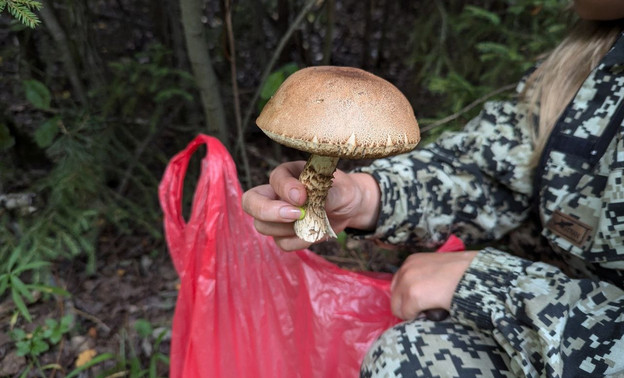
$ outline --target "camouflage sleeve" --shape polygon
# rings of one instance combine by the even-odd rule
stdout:
[[[533,149],[525,115],[514,101],[486,103],[480,115],[468,123],[462,131],[443,134],[435,143],[407,154],[375,161],[372,165],[357,170],[373,175],[379,184],[381,192],[381,210],[375,233],[365,236],[391,244],[409,244],[415,247],[433,248],[445,241],[452,232],[469,244],[497,239],[522,221],[528,213],[532,191],[532,170],[529,163]]]
[[[611,284],[585,279],[571,279],[556,268],[545,263],[529,261],[489,248],[479,253],[462,279],[454,296],[451,313],[460,323],[492,332],[493,336],[512,358],[512,367],[515,374],[536,377],[548,372],[547,376],[603,376],[624,373],[624,291]]]

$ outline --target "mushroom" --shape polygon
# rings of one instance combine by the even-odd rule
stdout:
[[[410,103],[396,87],[387,81],[364,70],[348,67],[319,66],[301,69],[287,78],[268,102],[255,122],[268,137],[279,143],[311,154],[299,179],[306,187],[308,198],[302,209],[302,218],[294,222],[294,229],[297,236],[306,241],[312,243],[336,236],[325,213],[325,201],[332,182],[333,174],[340,158],[353,159],[378,158],[406,152],[414,148],[420,140],[419,128]]]

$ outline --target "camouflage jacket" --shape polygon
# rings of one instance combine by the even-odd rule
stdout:
[[[406,155],[380,160],[359,170],[372,174],[379,183],[382,194],[381,210],[377,228],[369,237],[388,243],[429,248],[437,246],[453,233],[471,245],[494,245],[481,250],[462,279],[454,296],[451,313],[456,320],[489,332],[511,357],[513,371],[519,376],[602,376],[624,372],[624,197],[624,39],[623,35],[585,82],[558,122],[550,137],[537,170],[530,165],[533,150],[525,107],[514,101],[487,103],[480,115],[467,124],[463,131],[444,134],[436,143]]]

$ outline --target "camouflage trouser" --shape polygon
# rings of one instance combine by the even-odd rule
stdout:
[[[361,377],[503,377],[512,376],[509,370],[509,357],[505,354],[492,337],[468,327],[447,320],[439,322],[424,320],[416,320],[399,324],[385,332],[370,348],[362,364]]]

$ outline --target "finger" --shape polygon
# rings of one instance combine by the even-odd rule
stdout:
[[[402,309],[402,296],[395,292],[392,292],[391,299],[391,311],[393,315],[400,319],[404,319]]]
[[[301,239],[297,237],[275,237],[274,239],[276,243],[282,250],[287,251],[294,251],[304,249],[310,247],[311,243],[306,242]]]
[[[394,275],[395,276],[391,293],[391,309],[393,314],[399,318],[405,320],[410,320],[415,319],[422,309],[419,306],[417,293],[415,293],[415,288],[412,283],[404,281],[401,272]]]
[[[261,221],[270,222],[291,222],[300,218],[302,214],[301,209],[284,201],[276,199],[277,195],[269,185],[263,185],[251,189],[243,194],[242,202],[243,210],[256,219]]]
[[[412,296],[403,294],[401,302],[401,308],[400,310],[402,315],[402,319],[407,320],[412,320],[416,318],[420,314],[422,310],[419,305],[417,299]]]
[[[391,281],[390,291],[393,292],[395,288],[398,274],[394,274]]]
[[[276,237],[291,237],[295,236],[295,234],[292,222],[290,223],[266,222],[260,221],[256,219],[254,222],[254,225],[257,231],[261,234]]]
[[[299,206],[304,205],[306,198],[306,191],[304,186],[298,179],[299,176],[305,165],[305,162],[301,161],[284,163],[271,172],[269,179],[269,183],[278,196],[294,205]]]
[[[354,205],[356,202],[351,200],[356,192],[352,183],[349,179],[346,173],[339,170],[335,170],[333,178],[332,185],[329,190],[326,201],[326,209],[332,213],[341,214],[348,214],[352,212],[352,206],[347,205]]]

